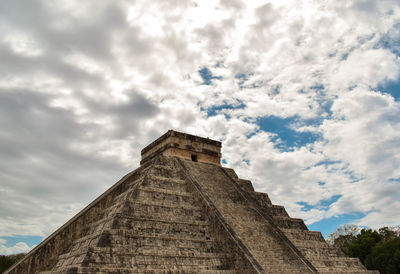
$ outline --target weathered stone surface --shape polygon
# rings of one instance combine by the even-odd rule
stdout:
[[[234,273],[368,273],[357,259],[345,257],[340,251],[328,246],[319,232],[309,231],[301,219],[290,218],[283,206],[273,205],[267,194],[254,191],[251,181],[240,179],[232,169],[219,166],[220,142],[171,131],[145,149],[141,167],[128,174],[30,252],[6,273],[219,273],[223,274]],[[179,150],[168,150],[171,142],[178,144]],[[196,158],[189,157],[194,153],[198,153]]]
[[[173,156],[181,158],[200,162],[211,163],[216,165],[220,165],[221,155],[221,142],[184,133],[183,133],[170,130],[152,143],[147,146],[141,151],[142,157],[141,164],[145,163],[154,157],[161,154],[165,156]]]

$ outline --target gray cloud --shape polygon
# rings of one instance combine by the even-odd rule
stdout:
[[[1,181],[1,219],[13,218],[19,224],[23,218],[27,222],[31,222],[36,218],[45,220],[51,217],[53,221],[52,227],[65,220],[66,215],[62,213],[63,209],[74,200],[73,207],[69,211],[74,210],[93,199],[107,186],[111,185],[115,181],[129,169],[111,159],[101,158],[94,154],[90,154],[73,147],[73,144],[89,145],[102,136],[88,137],[88,133],[97,129],[96,125],[89,123],[82,124],[77,121],[77,117],[69,111],[48,105],[52,96],[38,93],[30,90],[4,90],[0,90],[0,123],[2,130],[0,136],[0,158],[2,163],[0,167]],[[44,212],[48,211],[50,206],[52,209],[49,217],[43,217]],[[11,233],[5,227],[1,227],[1,233]],[[16,233],[21,233],[22,227],[14,228]]]
[[[216,3],[177,1],[108,1],[102,2],[5,0],[0,3],[0,218],[8,221],[0,223],[0,235],[24,234],[29,235],[46,235],[96,197],[125,173],[139,164],[140,149],[171,128],[218,139],[224,142],[224,158],[242,177],[252,179],[258,189],[269,192],[274,201],[285,205],[294,216],[304,217],[310,223],[341,214],[357,211],[367,213],[381,207],[379,216],[370,213],[362,221],[370,225],[376,219],[379,226],[392,222],[390,214],[393,209],[399,210],[395,179],[400,177],[398,152],[399,142],[399,103],[390,96],[369,90],[386,81],[397,81],[400,72],[395,43],[400,16],[397,1],[339,1],[327,3],[291,4],[279,2],[256,6],[246,2],[221,1]],[[263,116],[297,117],[299,123],[293,125],[292,131],[319,133],[322,139],[287,152],[277,150],[273,132],[261,131],[255,120]],[[303,212],[297,202],[305,200],[314,205],[334,195],[343,195],[338,202],[322,210]],[[205,67],[222,78],[211,85],[203,85],[197,70]],[[224,109],[209,117],[205,110],[215,107],[239,102],[245,107]],[[235,78],[239,72],[245,75],[240,79]]]

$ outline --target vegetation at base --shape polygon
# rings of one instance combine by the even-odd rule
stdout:
[[[2,273],[6,270],[16,262],[22,258],[25,254],[23,253],[19,253],[21,254],[7,255],[0,255],[0,273]]]
[[[334,232],[327,236],[328,243],[339,248],[347,255],[351,257],[358,257],[368,270],[378,270],[382,273],[393,274],[400,274],[400,227],[394,228],[382,227],[378,231],[370,229],[363,229],[360,231],[356,225],[343,225]]]

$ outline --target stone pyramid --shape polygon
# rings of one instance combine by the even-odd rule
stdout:
[[[5,273],[193,273],[363,273],[369,273],[357,259],[345,257],[342,253],[325,242],[320,232],[309,231],[302,220],[289,217],[283,206],[273,205],[267,194],[254,191],[251,182],[238,178],[234,170],[220,166],[220,142],[171,130],[142,150],[141,166],[124,177],[36,247]]]

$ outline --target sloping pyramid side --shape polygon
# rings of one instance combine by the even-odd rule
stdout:
[[[67,223],[70,227],[64,227],[44,242],[40,247],[29,254],[8,273],[200,273],[238,273],[254,273],[251,265],[235,246],[230,243],[229,236],[216,233],[217,229],[209,221],[202,203],[189,191],[182,171],[176,168],[176,161],[170,158],[160,156],[144,167],[137,170],[107,192],[96,204]],[[72,241],[57,243],[56,239],[62,240],[63,235],[68,239],[75,237]],[[52,249],[52,254],[46,251]],[[78,231],[71,232],[74,228]],[[56,244],[60,249],[55,249]]]
[[[142,176],[146,166],[142,166],[137,169],[127,174],[120,180],[66,223],[45,239],[37,246],[33,249],[24,257],[4,273],[37,273],[41,271],[48,270],[55,266],[57,262],[58,256],[68,251],[75,240],[80,238],[86,235],[93,224],[102,218],[102,211],[111,206],[116,197],[127,190],[132,185]]]
[[[214,165],[195,162],[160,155],[122,179],[76,216],[50,236],[11,269],[7,273],[222,273],[368,273],[358,260],[345,257],[339,252],[328,246],[319,232],[308,231],[302,220],[290,218],[282,206],[272,205],[267,194],[255,192],[250,181],[239,179],[233,170]]]
[[[349,258],[336,248],[329,246],[325,241],[320,232],[308,230],[302,219],[290,218],[283,206],[273,205],[266,193],[261,193],[254,191],[251,181],[240,179],[232,169],[211,165],[178,160],[198,185],[203,193],[210,198],[224,218],[234,229],[250,251],[267,272],[274,273],[304,273],[308,271],[323,273],[379,273],[375,271],[367,271],[358,258]],[[299,261],[310,267],[307,271],[299,262]]]

